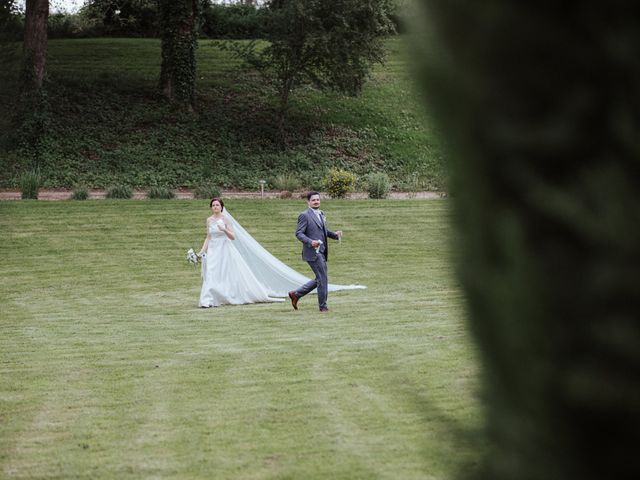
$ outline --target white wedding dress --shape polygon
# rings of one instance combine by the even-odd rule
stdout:
[[[288,292],[311,280],[294,270],[276,258],[260,245],[225,209],[223,213],[232,224],[236,240],[231,240],[218,227],[215,221],[209,223],[209,240],[206,254],[202,259],[202,273],[203,281],[199,303],[200,307],[216,306],[227,304],[240,304],[281,301],[288,296]],[[329,291],[366,288],[361,285],[344,285],[328,284]]]

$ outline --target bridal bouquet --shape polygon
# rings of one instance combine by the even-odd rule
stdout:
[[[199,263],[200,259],[200,258],[195,252],[192,247],[187,251],[186,260],[190,263],[194,265],[194,266]]]

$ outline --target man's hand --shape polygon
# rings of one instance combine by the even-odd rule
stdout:
[[[313,248],[317,248],[320,244],[320,241],[318,240],[312,240],[311,244]]]
[[[336,235],[340,238],[342,237],[343,233],[341,230],[337,230],[336,232],[335,230]]]

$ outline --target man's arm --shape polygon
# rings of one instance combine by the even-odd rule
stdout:
[[[337,240],[339,240],[342,235],[342,231],[340,230],[334,231],[330,230],[328,227],[326,228],[327,236],[330,238]]]
[[[298,218],[298,221],[295,235],[298,240],[312,248],[313,248],[312,243],[313,240],[306,235],[305,232],[307,228],[308,223],[308,219],[306,213],[301,213]]]

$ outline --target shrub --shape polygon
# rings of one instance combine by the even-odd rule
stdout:
[[[74,190],[72,194],[71,199],[76,200],[87,200],[88,198],[88,190],[83,187],[79,187],[75,189]]]
[[[391,183],[388,175],[382,171],[378,173],[372,173],[367,176],[367,189],[369,198],[376,199],[382,199],[387,197],[391,187]]]
[[[68,21],[73,24],[73,36],[81,36],[86,37],[91,35],[121,37],[158,37],[158,7],[157,2],[149,0],[142,0],[117,2],[111,1],[94,1],[86,2],[80,14],[71,15]]]
[[[21,191],[21,199],[38,199],[38,192],[41,185],[41,178],[40,174],[38,170],[31,170],[26,172],[25,172],[20,176],[19,183]]]
[[[106,197],[112,199],[130,199],[133,193],[131,188],[126,185],[117,185],[112,188],[107,192]]]
[[[400,179],[398,185],[400,189],[407,192],[409,198],[413,198],[416,197],[418,192],[424,191],[432,189],[437,189],[441,190],[446,184],[439,180],[435,181],[427,176],[422,176],[417,172],[413,172],[405,177],[404,179]]]
[[[252,5],[244,5],[240,4],[234,5],[217,5],[207,1],[207,5],[203,8],[201,16],[201,32],[209,38],[234,38],[236,39],[247,38],[255,39],[265,37],[265,21],[270,12],[267,8],[257,8]]]
[[[275,190],[285,191],[292,192],[300,188],[301,182],[297,177],[291,174],[280,174],[270,181],[271,184]]]
[[[423,187],[423,183],[416,172],[415,172],[407,176],[405,180],[401,182],[400,187],[407,192],[409,198],[414,198],[417,194]]]
[[[347,194],[352,189],[356,182],[357,177],[353,173],[340,169],[332,168],[325,180],[325,187],[327,191],[332,198],[344,198]]]
[[[220,187],[214,185],[208,184],[203,184],[205,185],[200,185],[194,189],[194,197],[197,199],[210,199],[216,197],[221,197],[221,191]]]
[[[175,198],[175,193],[172,189],[165,187],[155,186],[151,187],[147,193],[147,198],[152,199],[171,199]]]

